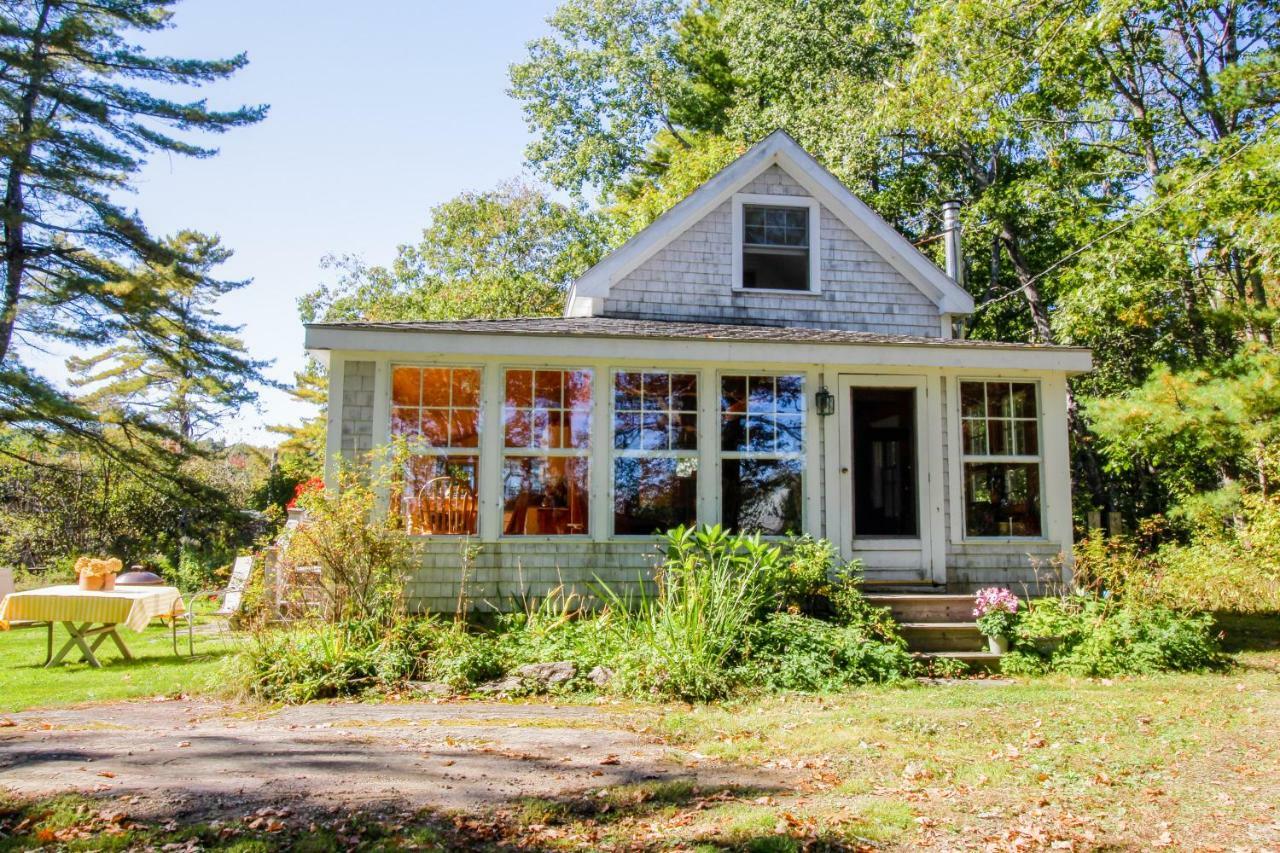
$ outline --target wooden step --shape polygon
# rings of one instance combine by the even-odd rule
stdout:
[[[994,672],[999,671],[999,663],[1001,655],[987,651],[972,652],[968,651],[940,651],[936,652],[914,652],[912,656],[920,660],[938,659],[958,661],[967,665],[970,670],[977,670]]]
[[[974,622],[899,622],[899,629],[909,648],[915,651],[929,652],[942,651],[982,651],[988,643]]]
[[[876,606],[888,608],[896,621],[920,623],[927,622],[958,622],[973,621],[974,596],[970,595],[915,593],[911,594],[867,594],[864,599]]]

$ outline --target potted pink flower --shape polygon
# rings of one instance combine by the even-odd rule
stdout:
[[[1019,619],[1019,598],[1006,588],[991,587],[979,590],[975,596],[975,607],[973,612],[979,631],[988,638],[990,651],[999,654],[1005,654],[1009,648],[1009,639]]]

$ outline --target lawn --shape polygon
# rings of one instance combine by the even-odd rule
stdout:
[[[104,665],[99,670],[80,662],[78,653],[70,652],[62,664],[51,669],[42,668],[46,645],[45,631],[36,629],[0,631],[0,714],[29,709],[52,707],[87,702],[198,691],[210,685],[222,665],[227,643],[220,635],[204,633],[197,627],[194,658],[186,656],[185,634],[179,633],[181,656],[174,656],[168,627],[156,622],[140,635],[122,627],[119,633],[134,656],[134,661],[124,661],[110,640],[99,647],[97,654]],[[54,653],[68,639],[65,629],[54,626]]]
[[[109,809],[77,797],[0,805],[0,850],[50,838],[81,840],[94,849],[111,832],[119,846],[198,842],[207,849],[565,849],[713,849],[1280,850],[1280,619],[1263,615],[1243,621],[1227,634],[1239,665],[1223,673],[1175,674],[1117,679],[1044,678],[975,680],[902,687],[869,687],[826,696],[778,695],[705,705],[601,705],[598,726],[626,727],[664,741],[691,770],[720,761],[781,772],[791,790],[765,792],[702,788],[693,783],[639,783],[515,801],[478,814],[456,815],[426,810],[385,814],[351,806],[317,821],[301,813],[216,823],[119,822]],[[221,666],[217,659],[175,661],[162,628],[126,636],[140,660],[127,666],[114,658],[101,672],[76,664],[47,673],[34,665],[43,652],[39,632],[0,635],[0,710],[200,689]]]

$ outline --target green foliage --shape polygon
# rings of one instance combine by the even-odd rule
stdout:
[[[762,685],[780,689],[835,689],[837,685],[901,679],[912,671],[910,659],[884,611],[867,606],[846,575],[841,577],[836,609],[840,622],[833,624],[792,613],[782,614],[771,611],[831,593],[836,553],[829,542],[803,537],[782,546],[763,543],[758,536],[732,534],[717,525],[695,529],[679,527],[665,535],[668,555],[657,577],[657,593],[643,598],[634,608],[611,594],[620,653],[618,683],[623,692],[705,701]]]
[[[265,463],[259,451],[243,445],[213,449],[208,457],[189,460],[183,464],[183,475],[223,497],[209,504],[185,491],[168,488],[138,468],[102,453],[97,445],[54,453],[42,450],[31,438],[0,430],[0,562],[46,572],[52,577],[69,575],[65,567],[82,553],[117,556],[127,565],[138,563],[175,572],[180,559],[199,563],[191,572],[201,575],[232,560],[237,548],[250,544],[255,534],[255,521],[227,506],[245,506],[257,480],[264,475]]]
[[[1148,603],[1116,602],[1093,596],[1042,599],[1033,601],[1014,632],[1015,652],[1002,661],[1002,670],[1012,673],[1060,672],[1080,676],[1108,676],[1217,668],[1227,663],[1215,639],[1212,617],[1191,614]]]
[[[888,643],[875,625],[853,622],[840,625],[791,613],[774,613],[748,629],[742,660],[731,676],[743,686],[757,685],[771,689],[828,692],[866,683],[890,683],[908,678],[914,671],[914,662],[900,637]]]
[[[396,466],[397,448],[386,455],[374,455],[362,465],[340,465],[337,481],[329,488],[307,491],[298,501],[306,512],[306,520],[294,530],[282,559],[294,566],[318,566],[321,570],[321,584],[326,600],[323,616],[333,624],[355,621],[393,626],[403,612],[403,585],[413,563],[411,547],[400,523],[390,514],[379,511],[379,492],[389,481],[390,471]]]
[[[727,663],[741,647],[748,626],[771,602],[770,580],[778,575],[782,548],[763,543],[759,536],[733,535],[718,525],[699,528],[678,527],[664,535],[667,556],[656,578],[656,593],[643,596],[632,608],[609,591],[612,604],[621,611],[632,611],[635,615],[619,625],[628,638],[623,645],[634,651],[623,670],[635,688],[684,699],[706,700],[725,695],[732,685]]]
[[[216,292],[227,286],[210,279],[199,247],[154,239],[139,218],[116,202],[150,154],[208,157],[216,153],[191,141],[192,133],[224,131],[260,121],[265,107],[212,110],[204,99],[184,103],[164,97],[167,87],[198,86],[227,78],[245,66],[246,58],[198,60],[148,54],[136,42],[169,26],[173,0],[105,0],[91,4],[62,0],[5,5],[0,14],[0,46],[6,71],[0,79],[0,167],[7,187],[0,208],[4,287],[0,297],[0,422],[56,442],[91,443],[123,464],[150,472],[210,501],[220,497],[181,475],[180,467],[165,463],[157,445],[181,436],[162,421],[135,413],[107,418],[77,402],[19,362],[15,344],[19,339],[36,348],[136,346],[144,358],[195,377],[255,376],[255,365],[225,339],[233,330],[191,308],[186,291],[170,286],[175,277]],[[194,449],[181,443],[165,452],[189,454]],[[173,331],[181,330],[183,347],[171,346]],[[149,271],[171,271],[157,278]]]
[[[1138,538],[1108,537],[1096,531],[1076,546],[1076,583],[1094,593],[1188,610],[1246,612],[1280,612],[1280,500],[1255,494],[1214,495],[1222,500],[1183,503],[1184,512],[1178,521],[1183,537],[1173,538],[1164,519],[1149,521]],[[1166,540],[1157,544],[1142,541],[1162,538]]]
[[[297,703],[342,696],[357,695],[374,688],[391,686],[414,674],[424,651],[429,647],[431,637],[439,632],[437,624],[427,620],[399,621],[389,631],[385,623],[352,621],[342,623],[307,623],[285,630],[270,629],[259,632],[240,657],[242,683],[253,696],[264,700]]]
[[[267,363],[251,359],[233,329],[217,323],[214,302],[249,282],[223,282],[210,277],[214,268],[229,260],[231,254],[217,238],[186,230],[165,242],[174,259],[166,264],[152,259],[127,272],[127,277],[110,285],[118,291],[148,290],[163,295],[173,303],[174,315],[157,317],[152,327],[131,331],[107,348],[86,357],[74,356],[67,361],[72,387],[82,390],[80,401],[89,409],[117,419],[121,412],[140,414],[164,423],[186,442],[202,439],[239,411],[259,399],[254,385],[265,381],[261,372]],[[198,350],[219,350],[218,359],[202,358]]]
[[[1192,370],[1176,373],[1159,368],[1146,383],[1123,395],[1094,401],[1087,407],[1094,431],[1099,435],[1109,468],[1121,477],[1148,466],[1158,474],[1162,483],[1176,498],[1185,499],[1243,478],[1264,487],[1280,479],[1280,457],[1274,450],[1280,443],[1280,352],[1254,345],[1211,370]]]
[[[598,216],[553,201],[540,189],[514,182],[485,193],[465,193],[432,209],[431,221],[417,244],[400,246],[391,267],[370,266],[353,257],[327,258],[325,264],[339,273],[337,281],[309,293],[298,302],[303,321],[382,320],[428,320],[488,317],[550,316],[561,312],[565,287],[598,259],[604,250],[604,230]]]

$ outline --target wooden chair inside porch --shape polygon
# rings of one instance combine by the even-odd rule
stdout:
[[[467,534],[476,532],[477,501],[475,492],[468,483],[446,476],[431,479],[418,491],[413,509],[415,533],[430,534]]]

